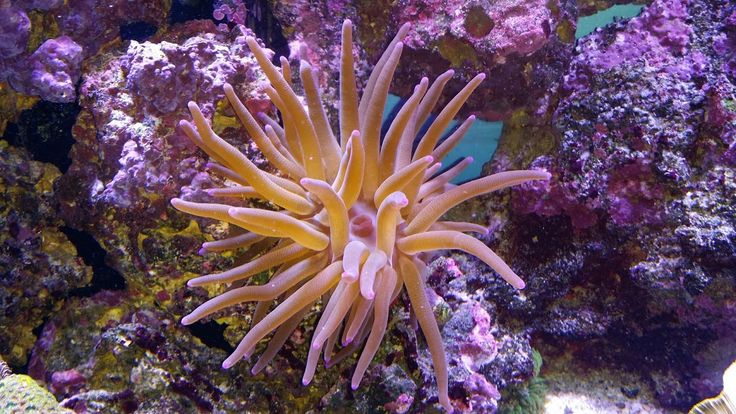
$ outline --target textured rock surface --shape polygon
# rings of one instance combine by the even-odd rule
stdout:
[[[725,1],[655,1],[640,16],[611,26],[580,40],[548,128],[544,119],[518,117],[505,137],[492,168],[503,169],[530,164],[553,172],[552,184],[523,186],[506,195],[494,196],[491,209],[510,200],[512,209],[491,214],[500,250],[530,282],[522,297],[513,294],[496,297],[500,307],[531,321],[534,327],[568,344],[585,339],[611,351],[602,356],[588,350],[575,356],[583,361],[637,365],[662,405],[685,410],[701,398],[718,392],[715,386],[706,391],[702,374],[693,374],[691,368],[700,364],[723,365],[712,356],[697,361],[694,354],[735,327],[736,257],[736,220],[733,151],[734,112],[730,97],[735,92],[733,76],[728,72],[730,55],[723,52],[734,7]],[[516,128],[526,132],[543,131],[544,142],[522,143]],[[734,343],[727,338],[718,348],[733,358]]]
[[[64,223],[55,216],[52,183],[60,174],[54,166],[29,160],[27,153],[9,146],[6,141],[0,141],[0,252],[0,331],[4,332],[0,337],[0,356],[12,366],[23,366],[27,361],[27,354],[36,340],[35,330],[52,314],[62,306],[66,297],[74,289],[84,286],[91,280],[92,272],[77,255],[77,249],[58,228]]]
[[[36,95],[53,102],[73,102],[76,96],[75,88],[81,74],[81,65],[83,57],[83,48],[68,36],[62,36],[58,38],[47,40],[36,50],[18,65],[24,69],[13,72],[9,78],[10,85],[19,92],[29,95]]]
[[[72,410],[67,409],[60,407],[52,394],[42,387],[37,384],[33,379],[25,375],[11,375],[0,380],[0,409],[3,413],[10,414],[32,414],[36,413],[59,414],[73,414]]]
[[[560,78],[569,61],[573,46],[576,14],[574,1],[541,1],[521,2],[508,0],[493,2],[410,0],[395,2],[350,2],[327,0],[315,3],[297,0],[276,3],[274,12],[284,26],[292,47],[304,44],[313,51],[312,62],[328,69],[323,84],[335,89],[338,63],[340,20],[350,17],[356,24],[357,53],[368,62],[375,62],[393,33],[406,21],[412,24],[392,88],[399,96],[408,96],[422,76],[433,78],[451,67],[456,71],[456,79],[450,83],[444,99],[448,99],[479,71],[488,74],[484,86],[474,93],[462,113],[478,112],[486,120],[505,119],[515,109],[524,108],[543,113],[549,110],[549,100],[559,86]]]
[[[76,98],[76,89],[81,73],[82,60],[96,55],[103,45],[120,41],[121,27],[131,23],[145,23],[155,28],[165,26],[171,1],[135,1],[118,0],[103,3],[92,0],[71,0],[66,2],[58,0],[24,1],[0,0],[0,91],[9,87],[24,95],[0,94],[1,107],[13,108],[20,106],[16,101],[26,99],[23,95],[40,97],[53,102],[73,102]],[[10,112],[9,120],[16,114]]]
[[[0,54],[3,58],[3,60],[12,58],[24,52],[30,35],[31,22],[28,16],[23,9],[13,5],[11,5],[9,1],[5,0],[0,3]]]
[[[200,197],[208,197],[200,189],[209,186],[210,180],[202,156],[175,126],[179,120],[186,117],[186,102],[195,99],[210,117],[223,96],[222,84],[230,81],[245,97],[261,83],[251,68],[254,59],[245,55],[243,35],[228,38],[213,34],[214,25],[195,23],[168,38],[175,41],[177,35],[183,37],[181,44],[163,40],[141,43],[134,42],[115,58],[102,60],[83,80],[80,103],[83,107],[73,131],[77,142],[71,151],[72,164],[69,170],[57,183],[62,217],[73,227],[90,232],[112,255],[111,259],[130,283],[149,292],[157,292],[183,288],[181,281],[165,286],[184,272],[199,272],[206,258],[188,256],[198,250],[197,225],[176,214],[170,217],[168,199],[179,195],[183,186],[185,194],[193,193]],[[222,129],[234,124],[230,117],[220,117]],[[226,131],[225,136],[240,137],[239,130]],[[176,71],[176,67],[189,67],[188,71]],[[172,255],[182,255],[182,260],[173,260]],[[179,245],[171,245],[172,237]]]
[[[29,366],[29,373],[35,378],[44,380],[64,406],[78,412],[194,412],[198,411],[241,412],[247,407],[256,411],[268,411],[267,399],[262,398],[248,398],[243,396],[264,392],[256,380],[245,385],[242,369],[227,371],[220,369],[218,361],[225,357],[225,351],[203,344],[167,315],[155,310],[152,303],[146,303],[123,292],[102,292],[90,298],[78,299],[52,318],[44,327]],[[239,389],[239,393],[223,392],[223,389]],[[75,340],[76,347],[67,346],[70,340]]]

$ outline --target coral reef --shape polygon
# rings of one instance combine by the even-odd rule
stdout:
[[[146,291],[172,297],[180,287],[168,282],[191,268],[192,262],[201,264],[205,259],[195,256],[181,262],[161,260],[172,255],[188,256],[188,245],[201,243],[194,232],[197,224],[187,232],[188,225],[181,226],[182,217],[167,217],[167,199],[179,194],[181,186],[187,186],[185,192],[207,197],[201,189],[213,185],[208,175],[203,172],[204,162],[194,154],[194,147],[182,133],[174,129],[183,114],[182,106],[190,99],[199,100],[205,113],[212,113],[223,96],[222,83],[230,82],[246,95],[260,84],[259,75],[250,70],[255,60],[244,53],[245,34],[216,35],[214,24],[195,22],[170,33],[165,39],[141,43],[133,41],[117,58],[102,61],[86,75],[80,88],[82,109],[74,129],[75,144],[70,154],[72,162],[68,172],[56,183],[60,205],[60,214],[71,227],[91,233],[113,255],[109,259],[131,284]],[[237,134],[238,130],[222,117],[227,134]],[[164,280],[156,280],[151,274],[170,275]],[[172,237],[181,243],[173,247],[168,244]],[[178,68],[190,68],[180,75]],[[181,44],[171,42],[182,38]],[[219,262],[208,260],[213,266]]]
[[[264,388],[256,382],[246,384],[218,368],[217,360],[225,355],[223,350],[204,344],[168,316],[147,304],[143,310],[134,309],[136,298],[122,292],[101,292],[91,297],[73,300],[72,304],[57,314],[45,325],[29,366],[29,375],[45,381],[64,407],[80,412],[189,412],[195,410],[229,412],[241,412],[247,408],[256,411],[269,411],[268,398],[250,401],[242,396],[254,393],[262,393]],[[242,394],[227,395],[220,388],[223,384],[241,390]],[[67,345],[73,339],[77,347],[71,348]]]
[[[9,84],[17,91],[29,95],[38,95],[46,100],[54,102],[70,102],[74,100],[76,84],[81,74],[82,47],[68,36],[62,36],[55,39],[50,39],[46,41],[29,56],[21,60],[22,71],[17,70],[8,77]]]
[[[352,2],[325,0],[318,2],[292,0],[276,2],[274,13],[290,33],[289,39],[294,52],[302,44],[312,51],[310,62],[324,67],[323,86],[337,87],[329,81],[338,74],[339,19],[349,18],[356,22],[358,35],[356,52],[367,61],[376,60],[382,51],[385,31],[396,31],[403,22],[411,22],[413,26],[405,41],[404,64],[397,68],[396,82],[390,87],[394,93],[406,97],[412,94],[414,86],[412,80],[425,76],[433,78],[451,68],[456,71],[457,80],[449,82],[448,91],[455,93],[477,73],[482,71],[488,75],[484,86],[471,97],[461,114],[476,113],[488,120],[503,119],[515,110],[529,107],[531,111],[543,113],[552,109],[550,105],[572,53],[577,12],[573,1],[512,1],[478,2],[418,0],[391,2]],[[358,73],[368,70],[367,66],[359,66]],[[325,96],[333,96],[328,88]]]
[[[16,117],[20,110],[28,108],[28,98],[36,97],[53,102],[73,102],[77,99],[76,90],[81,74],[83,60],[95,56],[104,45],[120,41],[121,28],[129,23],[144,22],[155,27],[165,26],[171,0],[159,1],[139,1],[133,2],[122,0],[102,3],[92,0],[71,0],[67,2],[58,0],[17,2],[12,0],[0,0],[0,115],[0,134],[5,129],[5,122]],[[9,88],[17,93],[2,92]]]
[[[528,286],[518,293],[474,257],[456,252],[429,257],[426,294],[446,347],[449,395],[456,412],[493,412],[539,407],[539,375],[547,382],[547,411],[673,413],[720,392],[723,371],[734,358],[736,227],[734,216],[736,149],[736,5],[726,0],[642,0],[643,15],[596,30],[575,43],[576,18],[625,2],[620,0],[478,1],[215,0],[199,1],[0,0],[0,135],[0,187],[5,195],[0,203],[0,355],[18,375],[28,373],[74,412],[428,412],[437,411],[432,359],[405,294],[400,295],[388,315],[385,336],[359,388],[352,391],[351,378],[357,355],[318,373],[308,388],[300,380],[322,308],[311,309],[269,366],[253,377],[246,362],[224,371],[218,366],[249,330],[255,305],[243,304],[184,328],[177,321],[224,288],[188,289],[185,279],[242,265],[267,244],[257,245],[240,260],[237,254],[200,254],[200,245],[227,237],[228,226],[175,212],[166,201],[175,196],[207,203],[217,200],[205,190],[224,185],[207,160],[177,126],[190,100],[197,101],[215,131],[263,171],[278,173],[250,139],[227,102],[222,87],[229,82],[251,112],[279,116],[264,88],[267,82],[245,43],[247,36],[261,37],[276,56],[287,55],[292,66],[305,59],[312,65],[333,129],[338,125],[341,22],[348,17],[356,25],[354,56],[357,91],[364,90],[372,67],[398,28],[412,22],[391,91],[407,99],[421,75],[433,79],[451,67],[455,72],[438,104],[443,105],[479,71],[488,76],[458,115],[505,121],[499,150],[484,174],[533,166],[547,169],[555,175],[549,183],[533,183],[469,201],[447,213],[446,219],[487,224],[489,233],[479,237],[523,276]],[[230,200],[239,207],[268,207],[260,200]],[[542,372],[535,376],[534,350],[545,357]],[[304,87],[296,76],[292,87],[303,102]],[[49,397],[49,413],[57,407]]]
[[[641,374],[653,385],[662,404],[684,410],[707,394],[699,378],[690,374],[696,352],[734,327],[734,265],[736,258],[734,171],[730,156],[733,147],[734,115],[728,103],[735,89],[728,71],[728,56],[721,48],[734,6],[718,1],[691,2],[663,0],[653,2],[640,16],[593,33],[580,41],[563,86],[558,105],[550,120],[528,120],[526,125],[552,123],[550,146],[517,144],[508,136],[490,170],[524,165],[543,148],[550,155],[536,156],[531,165],[548,168],[554,175],[549,184],[524,185],[512,193],[513,212],[495,212],[500,252],[515,251],[519,271],[532,276],[524,300],[496,298],[506,310],[538,321],[535,325],[550,335],[572,341],[595,339],[611,351],[607,357],[623,364],[642,364],[642,358],[628,354],[625,349],[638,346],[649,370]],[[529,228],[545,228],[551,235],[529,234]],[[533,246],[521,240],[538,237],[539,242]],[[489,210],[502,201],[491,196]]]
[[[27,354],[36,341],[34,331],[54,312],[62,306],[67,296],[75,289],[86,285],[92,277],[91,269],[84,265],[75,247],[58,228],[64,224],[55,214],[53,184],[60,174],[56,167],[30,160],[28,154],[10,146],[4,141],[0,141],[0,247],[0,307],[0,330],[5,333],[0,337],[0,357],[14,366],[23,366],[27,361]]]

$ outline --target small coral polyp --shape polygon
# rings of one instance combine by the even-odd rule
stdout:
[[[223,365],[226,369],[251,356],[260,340],[274,333],[251,372],[258,373],[272,360],[310,309],[321,300],[323,311],[313,335],[303,380],[305,386],[312,380],[321,354],[328,368],[363,347],[352,378],[352,388],[358,387],[385,334],[390,306],[405,288],[413,311],[426,338],[436,374],[440,404],[450,412],[447,364],[441,335],[425,290],[423,252],[444,249],[460,249],[480,258],[517,289],[525,284],[489,247],[465,232],[486,233],[486,228],[475,223],[440,221],[446,211],[472,197],[532,180],[550,179],[545,171],[507,171],[459,185],[449,183],[472,161],[469,157],[439,175],[440,161],[461,139],[476,118],[468,117],[445,141],[438,142],[457,112],[485,76],[481,74],[472,79],[439,113],[413,150],[414,139],[436,104],[453,72],[442,73],[431,85],[424,77],[396,116],[382,140],[380,135],[381,119],[389,87],[402,50],[401,40],[410,28],[404,24],[374,68],[359,100],[355,81],[352,46],[352,23],[343,23],[340,86],[340,132],[334,135],[321,102],[313,69],[303,60],[299,71],[306,97],[306,109],[291,87],[291,69],[283,57],[280,72],[271,62],[268,54],[253,37],[246,41],[271,84],[265,91],[279,110],[284,125],[262,114],[251,115],[228,84],[224,94],[256,145],[281,174],[274,174],[258,169],[246,156],[215,134],[195,102],[188,105],[194,122],[181,121],[180,126],[187,136],[213,159],[209,168],[233,182],[231,186],[209,190],[210,195],[223,198],[223,203],[200,203],[173,198],[172,206],[193,215],[221,220],[247,230],[244,234],[203,244],[202,252],[218,252],[248,247],[265,239],[273,239],[274,248],[247,263],[220,273],[201,276],[188,281],[188,286],[235,283],[270,270],[270,280],[264,284],[235,287],[199,306],[181,322],[188,325],[238,303],[257,301],[251,328]],[[253,197],[269,201],[277,210],[236,207],[226,203],[231,198]]]

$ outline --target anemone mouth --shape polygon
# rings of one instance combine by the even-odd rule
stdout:
[[[280,113],[283,124],[260,113],[256,121],[228,84],[224,86],[225,96],[250,136],[268,161],[281,172],[275,175],[258,169],[247,157],[216,134],[195,102],[188,104],[194,122],[181,121],[180,129],[213,160],[207,168],[237,185],[208,191],[209,195],[223,199],[223,203],[202,203],[172,198],[173,208],[196,216],[220,220],[244,229],[246,233],[202,245],[202,253],[242,249],[269,238],[276,241],[272,248],[248,262],[225,271],[190,279],[189,287],[223,284],[229,289],[197,307],[181,321],[188,325],[236,304],[256,301],[251,328],[222,366],[228,368],[253,354],[260,339],[272,336],[251,371],[257,374],[272,360],[314,304],[321,301],[323,309],[312,338],[303,379],[305,386],[313,379],[321,354],[328,368],[363,347],[351,381],[354,390],[359,385],[386,332],[390,304],[405,290],[428,345],[436,373],[439,401],[449,412],[451,408],[448,392],[448,370],[440,333],[425,291],[423,255],[429,251],[459,248],[481,259],[512,285],[522,289],[525,283],[491,249],[465,232],[486,232],[486,228],[475,223],[440,221],[444,212],[472,197],[532,180],[550,179],[545,171],[507,171],[456,186],[450,182],[473,160],[469,157],[440,174],[440,162],[465,134],[476,117],[469,117],[440,144],[440,138],[465,101],[485,76],[475,76],[438,114],[413,150],[413,143],[453,72],[442,73],[430,86],[427,78],[421,79],[381,140],[380,121],[389,87],[409,26],[404,24],[374,68],[360,101],[355,84],[352,47],[352,23],[343,23],[340,86],[340,132],[334,134],[323,109],[313,69],[303,60],[299,71],[307,101],[306,110],[291,87],[291,68],[283,57],[280,71],[271,63],[270,56],[253,37],[246,41],[272,85],[265,90]],[[231,206],[227,199],[260,198],[276,206],[275,210]],[[231,285],[263,272],[270,272],[270,279],[264,284]]]
[[[356,205],[348,211],[349,222],[349,226],[351,238],[358,239],[375,240],[377,210],[375,208],[371,208],[367,203],[356,203]]]

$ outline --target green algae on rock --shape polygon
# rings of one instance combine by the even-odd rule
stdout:
[[[30,377],[26,375],[17,375],[13,374],[0,380],[0,411],[4,414],[36,414],[40,413],[49,414],[74,414],[72,410],[60,407],[53,395],[47,390],[40,386]]]

